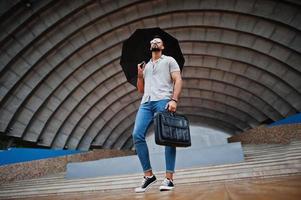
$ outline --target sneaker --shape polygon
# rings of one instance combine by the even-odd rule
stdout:
[[[155,184],[157,180],[155,176],[155,175],[150,176],[152,177],[145,177],[145,175],[142,181],[142,185],[140,187],[136,188],[135,187],[135,192],[137,193],[141,193],[146,191],[146,190],[150,188],[150,186],[154,184],[154,182]]]
[[[174,189],[174,185],[172,180],[165,178],[162,183],[160,187],[159,186],[160,191],[168,191]]]

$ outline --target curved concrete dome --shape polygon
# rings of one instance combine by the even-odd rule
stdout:
[[[52,0],[33,1],[28,0],[6,5],[1,11],[0,60],[1,69],[0,78],[1,83],[0,104],[0,131],[7,136],[15,137],[51,148],[87,149],[99,146],[106,148],[127,149],[133,147],[131,133],[136,112],[142,96],[127,82],[119,64],[122,42],[138,28],[153,27],[160,27],[178,39],[186,60],[183,72],[184,85],[178,110],[189,117],[191,121],[226,131],[231,134],[236,134],[264,123],[278,120],[299,112],[301,107],[301,5],[299,0],[260,1],[252,0],[145,0],[141,1],[129,0],[91,0],[62,1]]]

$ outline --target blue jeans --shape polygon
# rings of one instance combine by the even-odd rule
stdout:
[[[133,133],[133,138],[136,150],[142,167],[144,172],[146,172],[152,170],[149,157],[149,153],[147,145],[145,138],[147,131],[149,127],[153,121],[153,117],[155,113],[160,111],[164,111],[167,104],[170,100],[169,99],[165,99],[163,100],[155,101],[151,101],[141,104],[137,113]],[[166,168],[166,172],[174,173],[176,156],[176,149],[175,147],[165,146],[165,156]]]

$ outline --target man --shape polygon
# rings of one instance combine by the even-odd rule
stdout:
[[[139,109],[137,113],[133,133],[133,138],[136,150],[142,167],[144,172],[144,176],[141,187],[135,188],[135,192],[145,192],[150,186],[156,182],[156,178],[152,171],[151,165],[149,157],[149,153],[145,138],[148,128],[152,122],[155,113],[167,109],[171,112],[175,112],[176,110],[178,101],[182,86],[182,81],[179,66],[174,58],[162,54],[164,47],[164,42],[159,36],[155,36],[150,42],[150,49],[152,53],[152,57],[146,65],[140,64],[137,65],[138,74],[137,87],[139,92],[144,93],[142,99]],[[176,151],[175,147],[166,146],[165,149],[166,173],[165,178],[160,187],[160,191],[171,190],[174,188],[173,179],[173,175],[175,167]]]

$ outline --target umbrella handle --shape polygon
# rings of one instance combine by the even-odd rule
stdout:
[[[143,69],[144,65],[145,67],[146,62],[144,60],[143,62],[139,63],[140,68]]]

